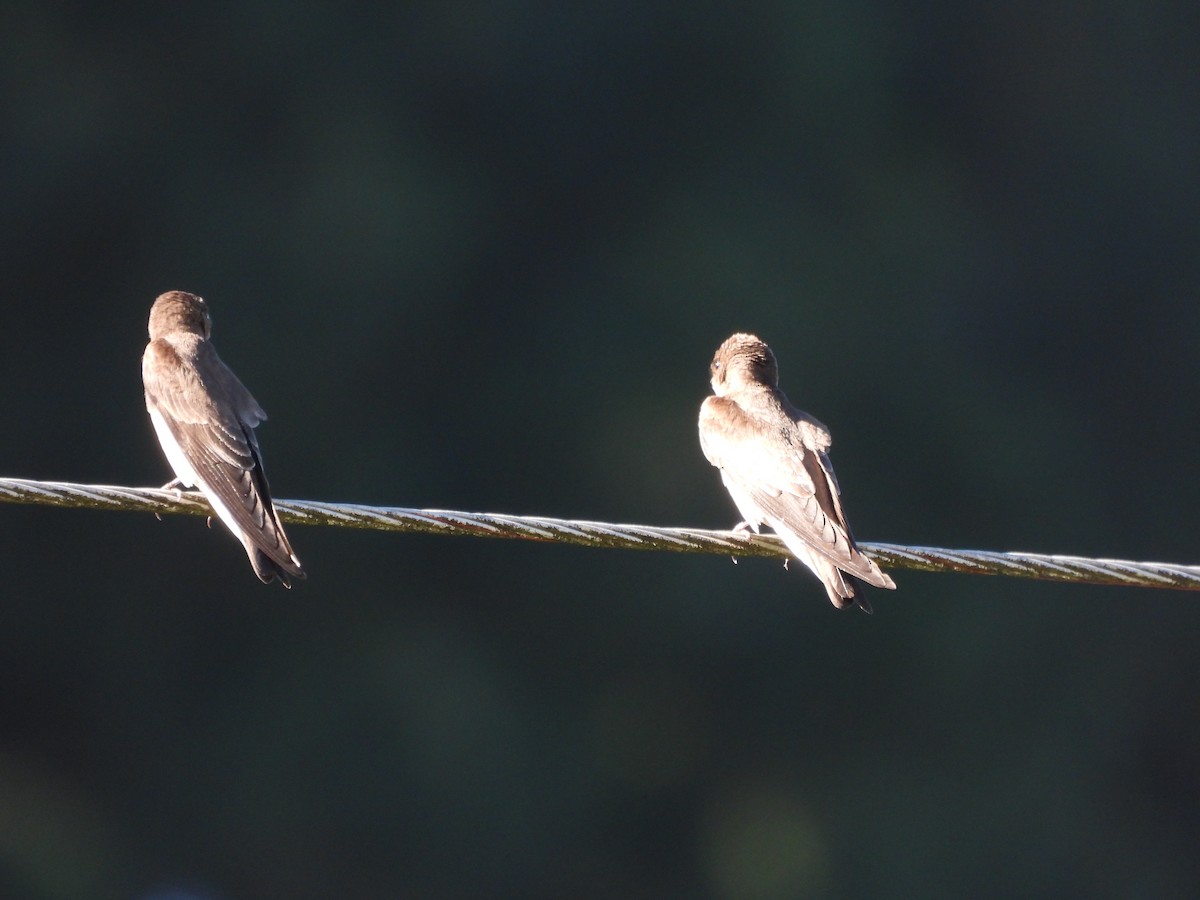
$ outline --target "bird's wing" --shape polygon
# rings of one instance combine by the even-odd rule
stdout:
[[[804,496],[813,496],[816,490],[811,477],[804,467],[790,464],[790,454],[779,452],[780,435],[769,433],[760,420],[746,413],[739,404],[728,398],[709,396],[702,405],[699,426],[701,447],[707,459],[715,466],[758,496],[766,485],[770,485],[769,492],[776,493],[785,490]]]
[[[848,573],[878,586],[888,586],[890,579],[857,550],[842,510],[836,481],[825,448],[829,446],[828,433],[808,421],[788,422],[786,427],[771,428],[729,398],[708,397],[702,408],[700,423],[701,445],[707,458],[761,510],[764,521],[787,539],[792,537]]]
[[[201,489],[210,496],[219,515],[238,537],[246,536],[258,550],[290,574],[302,575],[291,547],[276,517],[262,465],[258,444],[253,430],[266,416],[250,394],[207,344],[200,344],[199,351],[207,377],[201,376],[199,367],[183,360],[170,344],[160,339],[149,344],[143,362],[143,376],[147,402],[157,410],[194,471]]]

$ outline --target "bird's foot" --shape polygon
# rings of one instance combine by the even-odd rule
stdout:
[[[159,489],[164,490],[169,490],[174,492],[176,500],[178,501],[182,500],[183,494],[181,479],[177,478],[165,484]]]
[[[753,525],[747,521],[741,521],[734,526],[731,530],[734,534],[741,536],[744,540],[749,541],[750,535],[755,529]],[[735,556],[731,557],[734,564],[738,565],[738,558]]]
[[[176,501],[181,501],[183,496],[182,483],[178,477],[161,486],[160,490],[169,490],[174,492]],[[155,518],[161,522],[162,518],[159,513],[155,513]]]

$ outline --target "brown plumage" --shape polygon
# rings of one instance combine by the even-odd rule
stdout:
[[[894,581],[858,550],[842,508],[839,488],[828,453],[831,442],[829,432],[819,421],[792,406],[778,386],[778,366],[770,347],[752,334],[734,334],[716,352],[711,367],[713,394],[702,403],[699,420],[700,443],[707,459],[719,469],[725,485],[747,525],[757,533],[760,525],[768,525],[779,535],[792,553],[821,579],[833,604],[840,608],[857,603],[869,613],[870,604],[857,592],[853,578],[881,588],[895,589]]]
[[[222,521],[242,543],[257,576],[266,584],[277,577],[285,587],[290,587],[289,579],[306,577],[274,510],[254,429],[267,418],[264,411],[218,355],[210,343],[211,321],[204,299],[186,292],[172,291],[157,297],[149,317],[149,342],[141,362],[146,404],[162,448],[178,478],[172,484],[200,488]]]

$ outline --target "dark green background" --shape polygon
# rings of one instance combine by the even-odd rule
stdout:
[[[0,475],[153,486],[170,478],[143,408],[139,371],[148,307],[160,291],[185,288],[209,299],[218,350],[272,416],[259,433],[277,496],[707,527],[732,526],[737,513],[698,448],[694,426],[713,349],[733,330],[755,331],[774,346],[791,399],[829,423],[849,516],[863,539],[1197,563],[1197,340],[1200,336],[1200,8],[1193,3],[412,3],[213,3],[203,9],[23,1],[0,11],[0,376],[4,388]],[[311,578],[290,593],[259,584],[230,535],[197,519],[11,506],[0,509],[0,886],[3,897],[714,897],[1196,896],[1200,891],[1200,608],[1184,594],[895,571],[898,592],[874,592],[875,617],[835,612],[810,573],[776,563],[297,527],[290,531]]]

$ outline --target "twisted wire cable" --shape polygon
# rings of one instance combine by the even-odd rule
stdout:
[[[275,508],[285,523],[553,542],[598,548],[720,554],[736,556],[789,557],[788,551],[775,535],[685,528],[603,523],[542,517],[275,499]],[[1014,552],[950,549],[861,542],[860,549],[885,567],[1073,582],[1200,591],[1200,566]],[[206,499],[197,492],[0,478],[0,502],[169,514],[214,515]]]

